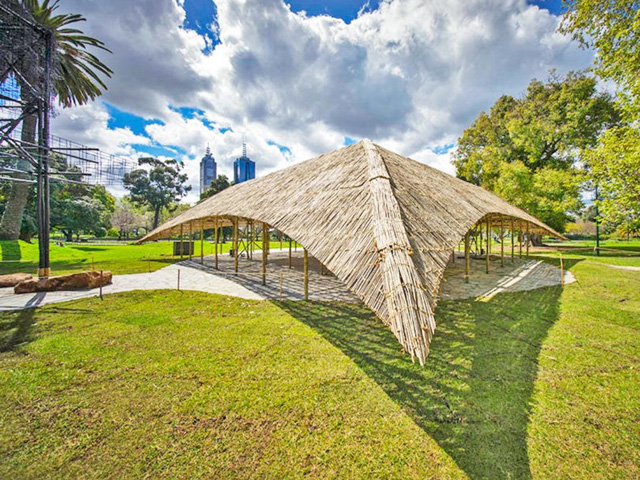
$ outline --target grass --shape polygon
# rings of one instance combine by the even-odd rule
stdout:
[[[304,476],[315,478],[464,478],[445,452],[349,358],[308,327],[275,305],[192,292],[158,291],[154,293],[135,292],[82,301],[0,316],[7,333],[22,328],[18,349],[11,332],[3,340],[9,351],[0,355],[0,402],[0,478],[297,478]]]
[[[153,242],[141,245],[129,244],[125,245],[104,245],[66,244],[63,248],[54,244],[50,244],[50,257],[52,274],[57,275],[89,270],[108,270],[115,274],[121,274],[140,273],[154,271],[180,260],[179,256],[172,256],[172,242]],[[0,275],[19,272],[37,274],[38,266],[38,245],[36,241],[32,244],[21,241],[6,241],[0,240]],[[210,255],[214,253],[214,244],[205,242],[204,255]],[[224,244],[220,244],[221,252],[228,253],[233,244],[229,242]],[[194,255],[199,256],[200,252],[200,244],[196,242]],[[271,242],[271,248],[279,248],[280,242]]]
[[[438,305],[438,328],[425,369],[403,357],[394,336],[365,307],[343,303],[257,302],[205,294],[170,291],[134,292],[49,306],[19,313],[0,313],[0,403],[0,478],[194,478],[455,478],[640,478],[640,375],[640,272],[614,269],[595,262],[577,259],[565,262],[579,281],[569,285],[498,295],[489,302],[443,301]]]

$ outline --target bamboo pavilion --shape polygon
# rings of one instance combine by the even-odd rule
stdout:
[[[489,265],[490,240],[495,235],[499,240],[504,255],[505,233],[510,232],[512,257],[514,252],[513,238],[528,238],[534,233],[564,237],[531,215],[483,189],[423,164],[389,151],[366,140],[325,154],[263,177],[230,187],[191,208],[150,232],[140,243],[176,235],[202,235],[202,231],[232,225],[236,273],[238,266],[238,230],[243,225],[260,225],[265,239],[270,227],[282,232],[303,246],[305,258],[305,287],[308,281],[307,254],[315,257],[369,307],[393,333],[406,352],[424,365],[437,324],[434,315],[441,279],[455,249],[462,241],[465,246],[466,275],[469,276],[470,232],[485,231],[487,269]],[[263,283],[266,279],[267,248],[263,248]]]

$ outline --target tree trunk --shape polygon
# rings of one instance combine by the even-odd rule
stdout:
[[[531,233],[530,235],[531,243],[532,246],[541,246],[543,245],[542,240],[542,235],[538,234]]]
[[[154,211],[154,217],[152,229],[154,229],[158,227],[159,219],[161,208],[162,207],[156,207]]]
[[[73,242],[73,232],[71,231],[64,231],[64,230],[62,231],[65,236],[66,240],[66,242]]]
[[[0,239],[11,240],[17,240],[20,235],[24,210],[27,203],[30,184],[18,182],[11,182],[11,187],[7,200],[4,213],[0,222]],[[36,132],[37,118],[34,114],[25,118],[22,125],[22,130],[21,137],[24,142],[36,143]],[[31,170],[31,164],[25,160],[18,160],[16,167],[21,170]],[[19,178],[26,178],[26,176],[20,175],[15,176]]]

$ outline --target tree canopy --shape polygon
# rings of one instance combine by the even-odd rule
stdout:
[[[594,146],[601,132],[618,120],[613,101],[609,95],[597,92],[595,80],[583,73],[570,73],[563,79],[552,77],[546,83],[534,79],[529,85],[525,96],[519,99],[509,96],[500,97],[488,114],[483,111],[458,141],[458,148],[454,155],[457,176],[493,192],[511,203],[528,211],[557,230],[562,231],[572,212],[577,212],[581,207],[580,191],[582,182],[580,163],[584,149]]]
[[[592,48],[596,50],[595,71],[601,78],[615,82],[620,89],[620,99],[629,120],[640,120],[640,0],[563,0],[566,10],[560,28],[561,32],[571,34],[584,48]]]
[[[586,153],[585,159],[591,173],[591,178],[599,189],[599,197],[598,201],[601,208],[600,216],[609,224],[631,233],[640,232],[640,133],[636,128],[624,127],[610,129],[602,135],[596,148]]]
[[[192,188],[186,184],[188,178],[186,174],[180,173],[183,168],[182,164],[175,160],[162,160],[149,157],[138,159],[138,165],[150,167],[137,169],[124,175],[123,186],[129,191],[132,202],[140,206],[148,206],[154,214],[152,229],[157,227],[162,209],[166,207],[170,211],[174,210],[179,202]]]
[[[224,175],[218,175],[218,177],[212,181],[211,185],[205,191],[201,193],[200,198],[200,202],[212,196],[229,187],[234,182],[229,182],[228,176]]]

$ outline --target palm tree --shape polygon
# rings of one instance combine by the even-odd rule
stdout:
[[[113,72],[94,55],[86,50],[91,47],[110,52],[101,41],[86,35],[80,30],[69,26],[86,20],[83,16],[76,14],[55,14],[59,0],[16,0],[10,3],[22,13],[30,16],[32,20],[52,34],[53,45],[52,60],[52,77],[53,91],[62,107],[68,107],[84,104],[98,97],[107,88],[100,75],[110,77]],[[29,192],[28,183],[13,183],[0,224],[0,238],[15,240],[19,237],[23,214]],[[36,143],[37,114],[24,116],[21,137],[24,142]],[[39,82],[38,71],[32,67],[37,62],[28,58],[20,67],[22,76],[30,83],[34,85]],[[31,95],[30,90],[20,79],[16,79],[20,85],[23,100],[29,100],[24,96]],[[17,167],[24,170],[29,165],[21,165]]]

